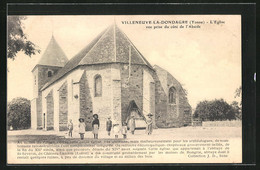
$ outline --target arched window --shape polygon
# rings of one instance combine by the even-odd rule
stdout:
[[[48,71],[48,77],[51,77],[53,73],[51,72],[53,71]]]
[[[176,104],[176,91],[174,87],[171,87],[169,90],[169,103],[174,104]]]
[[[96,97],[101,96],[102,96],[102,79],[100,75],[96,75],[94,81],[95,95]]]

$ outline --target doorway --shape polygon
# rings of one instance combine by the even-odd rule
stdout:
[[[131,101],[130,101],[127,111],[126,120],[124,121],[128,124],[129,119],[133,116],[135,120],[136,129],[142,129],[146,127],[145,118],[145,117],[142,112],[139,108],[134,100],[133,100]]]

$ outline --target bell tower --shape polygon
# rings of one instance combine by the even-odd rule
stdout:
[[[45,51],[41,57],[39,61],[33,69],[32,71],[33,77],[33,98],[31,102],[31,125],[32,129],[40,129],[44,128],[44,124],[42,123],[44,118],[43,117],[44,113],[42,113],[42,97],[41,88],[62,68],[66,64],[68,60],[65,54],[55,39],[53,35]]]

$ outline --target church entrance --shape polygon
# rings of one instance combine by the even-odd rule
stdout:
[[[135,122],[136,129],[142,129],[146,127],[145,118],[142,112],[137,105],[133,99],[132,101],[130,101],[127,112],[127,116],[126,120],[125,120],[128,125],[129,120],[132,118],[134,118]]]

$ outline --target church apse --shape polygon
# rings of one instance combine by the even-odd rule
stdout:
[[[129,69],[128,65],[124,64],[121,64],[121,103],[122,121],[123,121],[127,119],[127,109],[129,105],[129,103],[133,100],[141,111],[143,110],[143,66],[131,64],[131,71],[129,75]]]
[[[32,101],[32,117],[34,121],[33,125],[37,124],[38,129],[46,125],[48,130],[52,129],[61,131],[67,129],[66,124],[71,118],[76,126],[79,118],[84,118],[86,125],[85,131],[93,130],[91,124],[93,118],[93,114],[98,114],[100,122],[100,129],[104,130],[106,126],[106,118],[111,117],[112,121],[120,124],[128,118],[128,109],[131,102],[134,101],[140,113],[145,117],[151,112],[154,116],[154,127],[178,127],[190,124],[191,110],[184,92],[179,82],[175,79],[165,70],[157,66],[152,66],[138,50],[126,35],[115,24],[106,29],[101,33],[77,54],[69,60],[64,55],[54,38],[51,41],[43,58],[33,71],[33,76],[35,77],[34,98]],[[56,62],[55,56],[58,56],[58,65]],[[52,89],[54,96],[49,94]],[[42,116],[45,112],[45,117]],[[42,119],[44,119],[45,125]],[[49,46],[54,45],[54,47]]]

